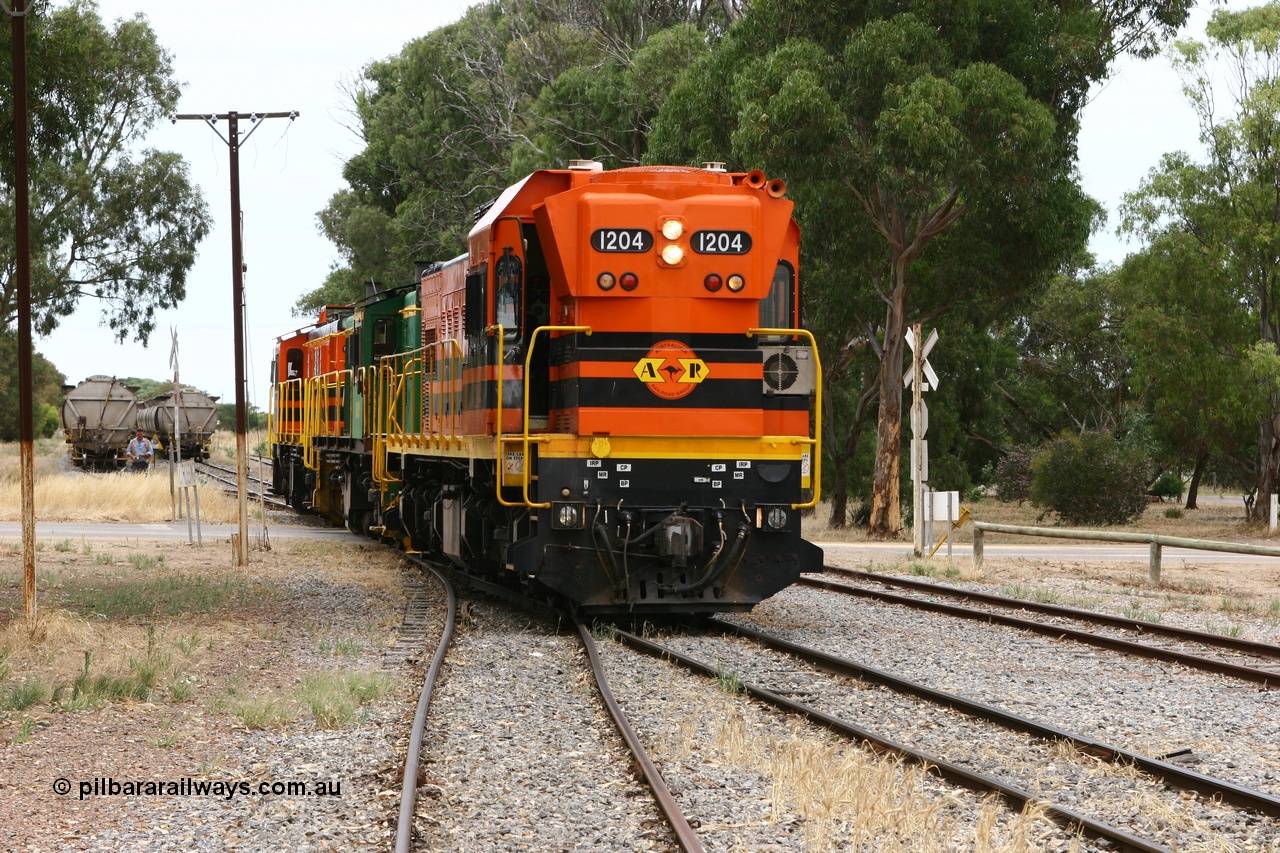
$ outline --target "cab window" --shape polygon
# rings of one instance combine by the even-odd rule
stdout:
[[[795,328],[794,308],[795,302],[795,272],[789,263],[782,261],[776,267],[768,295],[759,305],[759,325],[764,328]]]
[[[522,284],[522,264],[520,258],[512,253],[512,247],[504,247],[502,256],[495,265],[496,293],[495,322],[503,327],[505,340],[514,340],[520,338],[520,308]]]

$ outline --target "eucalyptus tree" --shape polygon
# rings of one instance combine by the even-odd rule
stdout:
[[[439,260],[461,251],[475,212],[508,185],[536,169],[561,166],[573,158],[598,159],[610,167],[635,165],[646,151],[650,123],[681,71],[707,50],[708,42],[742,11],[738,0],[496,0],[472,6],[460,20],[408,42],[399,54],[369,65],[351,92],[355,128],[365,147],[343,167],[348,186],[334,195],[319,217],[321,231],[337,246],[343,261],[320,288],[302,297],[295,309],[303,313],[327,302],[356,298],[369,280],[396,281],[408,277],[414,259]]]
[[[122,341],[131,335],[144,343],[154,327],[155,310],[174,306],[185,296],[186,276],[212,220],[199,190],[191,183],[186,163],[175,153],[135,148],[145,134],[175,108],[179,93],[169,56],[156,42],[155,34],[141,16],[104,25],[93,2],[74,2],[61,8],[35,3],[27,21],[30,141],[32,310],[34,332],[46,335],[87,296],[103,300],[102,318]],[[0,74],[0,275],[0,331],[9,327],[16,315],[12,77]],[[11,68],[11,32],[0,26],[0,68]]]
[[[1192,235],[1174,226],[1157,236],[1145,250],[1131,255],[1114,275],[1114,288],[1127,305],[1123,336],[1126,350],[1132,355],[1134,384],[1150,408],[1153,431],[1170,453],[1169,463],[1192,471],[1185,507],[1195,510],[1200,483],[1212,459],[1233,461],[1243,474],[1257,475],[1254,455],[1240,452],[1255,439],[1259,417],[1265,413],[1265,395],[1258,393],[1256,361],[1250,354],[1256,342],[1255,325],[1242,306],[1248,303],[1248,293]]]
[[[696,64],[668,99],[651,134],[649,160],[724,160],[736,167],[759,166],[788,178],[804,232],[808,291],[833,289],[854,307],[857,327],[849,332],[867,341],[879,358],[877,448],[869,532],[875,536],[895,536],[901,528],[900,505],[904,332],[913,322],[929,322],[960,301],[977,303],[998,318],[1005,302],[1037,286],[1083,247],[1098,210],[1078,187],[1074,167],[1077,114],[1091,84],[1104,76],[1110,61],[1121,51],[1146,52],[1185,20],[1190,0],[1096,3],[979,0],[941,5],[927,1],[833,4],[819,0],[757,0],[707,59]]]
[[[1238,12],[1216,10],[1206,30],[1208,43],[1181,41],[1174,44],[1173,55],[1189,101],[1198,118],[1207,160],[1199,164],[1183,151],[1166,155],[1135,192],[1126,197],[1123,228],[1151,244],[1143,261],[1153,273],[1144,277],[1150,298],[1164,306],[1177,305],[1166,286],[1171,279],[1190,289],[1199,316],[1178,328],[1194,336],[1216,333],[1221,339],[1198,343],[1221,345],[1226,352],[1194,352],[1185,357],[1217,365],[1203,376],[1214,384],[1202,389],[1205,404],[1182,413],[1198,419],[1191,433],[1223,435],[1219,418],[1251,413],[1257,441],[1255,520],[1264,518],[1269,497],[1280,487],[1280,390],[1273,367],[1280,336],[1280,207],[1275,199],[1280,182],[1280,4],[1272,3]],[[1253,329],[1248,347],[1237,337],[1241,323]],[[1226,83],[1215,80],[1214,69],[1225,68]],[[1178,392],[1166,382],[1166,394]]]

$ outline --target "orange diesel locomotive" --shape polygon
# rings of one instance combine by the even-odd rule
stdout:
[[[648,167],[604,171],[594,162],[574,162],[568,169],[538,171],[506,190],[478,217],[465,255],[424,269],[416,286],[373,295],[327,326],[280,339],[283,350],[342,340],[341,361],[301,358],[301,377],[287,378],[288,353],[278,353],[271,414],[277,489],[296,506],[452,561],[462,572],[571,604],[586,613],[692,613],[745,610],[822,565],[822,551],[800,537],[800,511],[818,502],[822,373],[813,337],[799,326],[798,231],[782,181],[720,168]]]

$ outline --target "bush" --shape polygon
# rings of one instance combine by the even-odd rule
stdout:
[[[997,497],[1003,501],[1022,503],[1031,497],[1031,453],[1024,447],[1015,447],[1001,458],[994,471],[993,480]]]
[[[1163,500],[1167,498],[1172,500],[1181,501],[1184,491],[1185,485],[1181,477],[1173,471],[1167,471],[1158,478],[1149,490],[1150,494]]]
[[[1149,462],[1144,452],[1117,443],[1109,433],[1086,433],[1079,436],[1068,436],[1053,441],[1032,460],[1030,495],[1033,505],[1055,513],[1067,524],[1088,525],[1127,524],[1141,515],[1147,504],[1145,488]]]

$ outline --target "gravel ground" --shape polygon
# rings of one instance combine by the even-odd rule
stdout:
[[[802,643],[960,695],[1152,757],[1190,748],[1186,761],[1195,771],[1280,796],[1280,693],[1178,666],[1118,655],[1083,645],[803,588],[793,588],[762,604],[744,621]],[[917,704],[875,687],[864,692],[820,690],[809,684],[785,684],[790,665],[779,661],[771,675],[791,690],[813,690],[824,709],[854,714],[854,722],[983,771],[1002,765],[1010,751],[968,718],[949,712],[922,713]],[[1165,818],[1112,808],[1103,818],[1120,825],[1131,818],[1134,832],[1169,833],[1178,849],[1280,850],[1280,822],[1196,803],[1179,827],[1147,827]],[[1054,789],[1052,798],[1069,807],[1082,807],[1106,788],[1072,769],[1079,782]],[[724,645],[720,662],[727,667],[742,666],[744,673],[758,671],[762,653],[744,643]],[[1035,761],[1027,761],[1026,771],[1038,771]],[[1035,790],[1023,777],[1018,784]]]
[[[284,593],[228,621],[223,616],[178,620],[164,630],[196,632],[211,643],[187,664],[196,691],[190,700],[116,703],[90,711],[28,714],[34,729],[22,734],[16,716],[0,724],[0,850],[390,850],[398,802],[401,757],[427,653],[398,663],[384,653],[393,645],[405,604],[394,553],[358,548],[338,559],[328,545],[299,546],[253,570]],[[676,848],[591,686],[576,636],[479,600],[467,605],[428,718],[417,820],[419,851],[668,851]],[[868,755],[825,732],[732,695],[720,685],[605,642],[600,646],[618,696],[710,851],[729,853],[760,851],[1061,851],[1106,849],[1071,837],[1036,814],[1019,815],[889,759]],[[816,646],[1147,755],[1191,748],[1192,769],[1280,795],[1280,695],[1239,682],[989,626],[792,589],[759,606],[748,620]],[[323,728],[306,715],[262,728],[247,728],[231,707],[241,696],[291,691],[307,674],[335,667],[384,670],[394,689],[340,728]],[[850,689],[841,679],[789,676],[777,666],[787,691],[863,714],[879,714],[883,728],[905,742],[949,731],[968,743],[957,757],[990,771],[1011,751],[1004,740],[977,733],[950,711],[928,721],[880,690]],[[338,782],[341,795],[121,796],[77,796],[80,782],[189,779],[211,783]],[[1193,803],[1178,851],[1280,851],[1275,821],[1242,822],[1236,814]],[[1048,764],[1065,768],[1051,799],[1086,810],[1099,787],[1093,766],[1047,747],[1022,759],[1028,773]],[[1171,819],[1142,786],[1120,779],[1106,784],[1132,785],[1131,826],[1163,833]],[[97,545],[93,554],[44,553],[69,572],[128,573],[122,562],[97,568]],[[1248,636],[1275,636],[1275,619],[1232,612]],[[1132,605],[1134,592],[1089,590],[1117,613]],[[229,571],[222,556],[191,564],[211,577]],[[394,568],[375,585],[369,576],[383,553]],[[73,781],[69,796],[50,793],[56,778]],[[1222,615],[1191,614],[1202,623]]]
[[[426,851],[667,851],[674,843],[649,794],[632,770],[632,761],[595,691],[580,641],[572,628],[558,634],[545,624],[486,603],[470,601],[456,633],[426,723],[422,768],[428,784],[419,800],[416,849]]]

